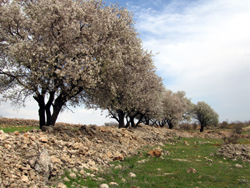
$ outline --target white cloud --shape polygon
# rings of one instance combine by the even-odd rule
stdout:
[[[233,1],[217,0],[215,1],[197,1],[190,4],[186,4],[180,11],[181,1],[174,1],[166,6],[163,11],[155,13],[143,12],[137,14],[137,27],[143,38],[144,46],[155,53],[160,52],[155,59],[156,65],[162,77],[166,78],[164,82],[167,88],[174,90],[183,90],[187,92],[188,97],[192,97],[194,102],[203,100],[211,105],[220,115],[221,120],[229,119],[230,120],[247,120],[250,116],[250,101],[249,99],[250,89],[249,85],[250,81],[250,25],[248,24],[250,17],[250,2],[246,0],[238,1]],[[167,80],[171,77],[171,81]]]

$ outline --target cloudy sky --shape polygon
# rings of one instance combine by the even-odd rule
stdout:
[[[241,121],[250,120],[250,26],[249,22],[250,18],[250,0],[139,0],[106,0],[106,4],[118,2],[120,6],[125,6],[134,13],[135,26],[139,33],[144,45],[145,49],[152,50],[153,54],[160,53],[155,58],[155,64],[158,70],[157,72],[164,80],[165,87],[174,91],[182,90],[186,92],[188,98],[191,98],[193,103],[200,101],[204,101],[210,105],[220,116],[220,121],[228,120],[229,122],[239,120]],[[71,109],[75,112],[66,111],[59,115],[58,121],[74,123],[93,124],[101,125],[112,120],[105,117],[105,111],[102,116],[100,111],[80,109]],[[24,108],[17,110],[13,110],[9,103],[1,103],[0,108],[0,115],[7,117],[38,119],[37,111],[38,107],[31,99]]]

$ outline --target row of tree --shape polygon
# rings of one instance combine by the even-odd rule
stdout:
[[[119,123],[119,127],[137,126],[139,122],[156,123],[161,126],[168,124],[171,128],[183,120],[188,120],[195,114],[200,123],[205,126],[210,123],[218,121],[218,116],[206,103],[202,102],[194,106],[186,96],[184,91],[175,93],[164,88],[162,80],[156,73],[156,69],[153,62],[152,53],[145,50],[134,26],[133,15],[125,8],[114,5],[105,6],[102,0],[0,0],[0,90],[3,100],[10,99],[14,104],[19,106],[24,105],[27,98],[32,96],[38,104],[39,112],[40,127],[47,125],[54,125],[59,114],[63,109],[72,106],[84,105],[90,108],[96,108],[107,109],[110,116],[116,119]],[[209,108],[210,111],[204,114]]]

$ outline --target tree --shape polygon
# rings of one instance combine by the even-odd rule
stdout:
[[[219,119],[219,116],[207,103],[203,102],[198,102],[197,105],[194,105],[193,110],[193,114],[195,119],[200,123],[201,127],[200,132],[203,132],[204,128],[205,127],[211,125],[215,125],[217,126],[219,122],[218,117]]]
[[[125,60],[125,56],[130,60],[134,50],[137,49],[138,39],[131,13],[124,8],[121,8],[117,5],[105,6],[101,0],[76,1],[70,0],[14,0],[10,1],[6,0],[0,2],[0,93],[3,93],[3,99],[7,99],[12,100],[15,105],[20,106],[25,104],[26,97],[33,96],[39,107],[39,113],[40,127],[44,125],[54,125],[59,114],[63,107],[80,105],[87,100],[86,93],[97,85],[102,83],[106,75],[113,76],[116,71],[124,67]]]
[[[137,126],[146,112],[151,113],[153,108],[158,106],[157,98],[162,91],[163,87],[162,81],[160,77],[156,75],[154,64],[153,66],[152,54],[146,51],[142,48],[141,41],[135,39],[133,43],[129,44],[128,48],[134,48],[133,52],[128,57],[126,50],[123,53],[122,57],[126,63],[117,71],[113,71],[112,75],[108,73],[110,71],[106,71],[105,77],[100,84],[97,85],[96,90],[92,90],[89,95],[91,99],[88,100],[92,102],[90,102],[89,107],[101,108],[102,110],[108,109],[110,117],[118,121],[120,127],[127,127],[131,124],[133,127]],[[138,117],[139,121],[135,124],[134,119]],[[127,121],[126,125],[124,122],[125,118]],[[106,69],[113,68],[111,67]]]
[[[162,127],[168,124],[169,128],[171,129],[175,126],[179,124],[179,122],[186,119],[186,120],[190,118],[189,112],[191,108],[191,100],[184,96],[186,95],[184,91],[179,91],[175,93],[170,90],[166,90],[163,94],[163,102],[162,100],[163,109],[162,113],[161,118],[158,122],[158,126],[159,125]]]
[[[162,79],[156,75],[157,74],[153,71],[145,75],[147,75],[147,76],[135,85],[135,89],[137,89],[135,96],[131,102],[132,102],[130,110],[128,110],[129,121],[130,121],[132,127],[137,127],[139,123],[141,123],[144,117],[148,116],[155,117],[161,111],[162,101],[162,93],[164,90],[163,84],[162,83]],[[138,120],[136,124],[135,125],[134,119]]]

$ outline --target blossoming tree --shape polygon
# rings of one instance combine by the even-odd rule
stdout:
[[[40,127],[44,125],[54,125],[59,114],[63,107],[70,105],[74,106],[79,105],[86,100],[85,96],[86,92],[102,84],[104,80],[115,77],[118,70],[124,70],[124,64],[127,64],[135,58],[134,54],[138,49],[139,39],[135,30],[132,15],[126,8],[121,8],[117,5],[105,6],[101,0],[90,0],[86,1],[74,0],[6,0],[0,2],[0,91],[3,95],[4,100],[8,99],[18,106],[24,105],[26,100],[29,96],[33,96],[39,107],[39,111]]]
[[[203,132],[204,128],[205,127],[209,125],[213,125],[217,126],[219,122],[219,116],[211,107],[211,106],[206,103],[202,101],[203,102],[198,102],[196,106],[195,104],[193,107],[193,112],[194,119],[196,119],[199,123],[201,126],[200,132]]]

